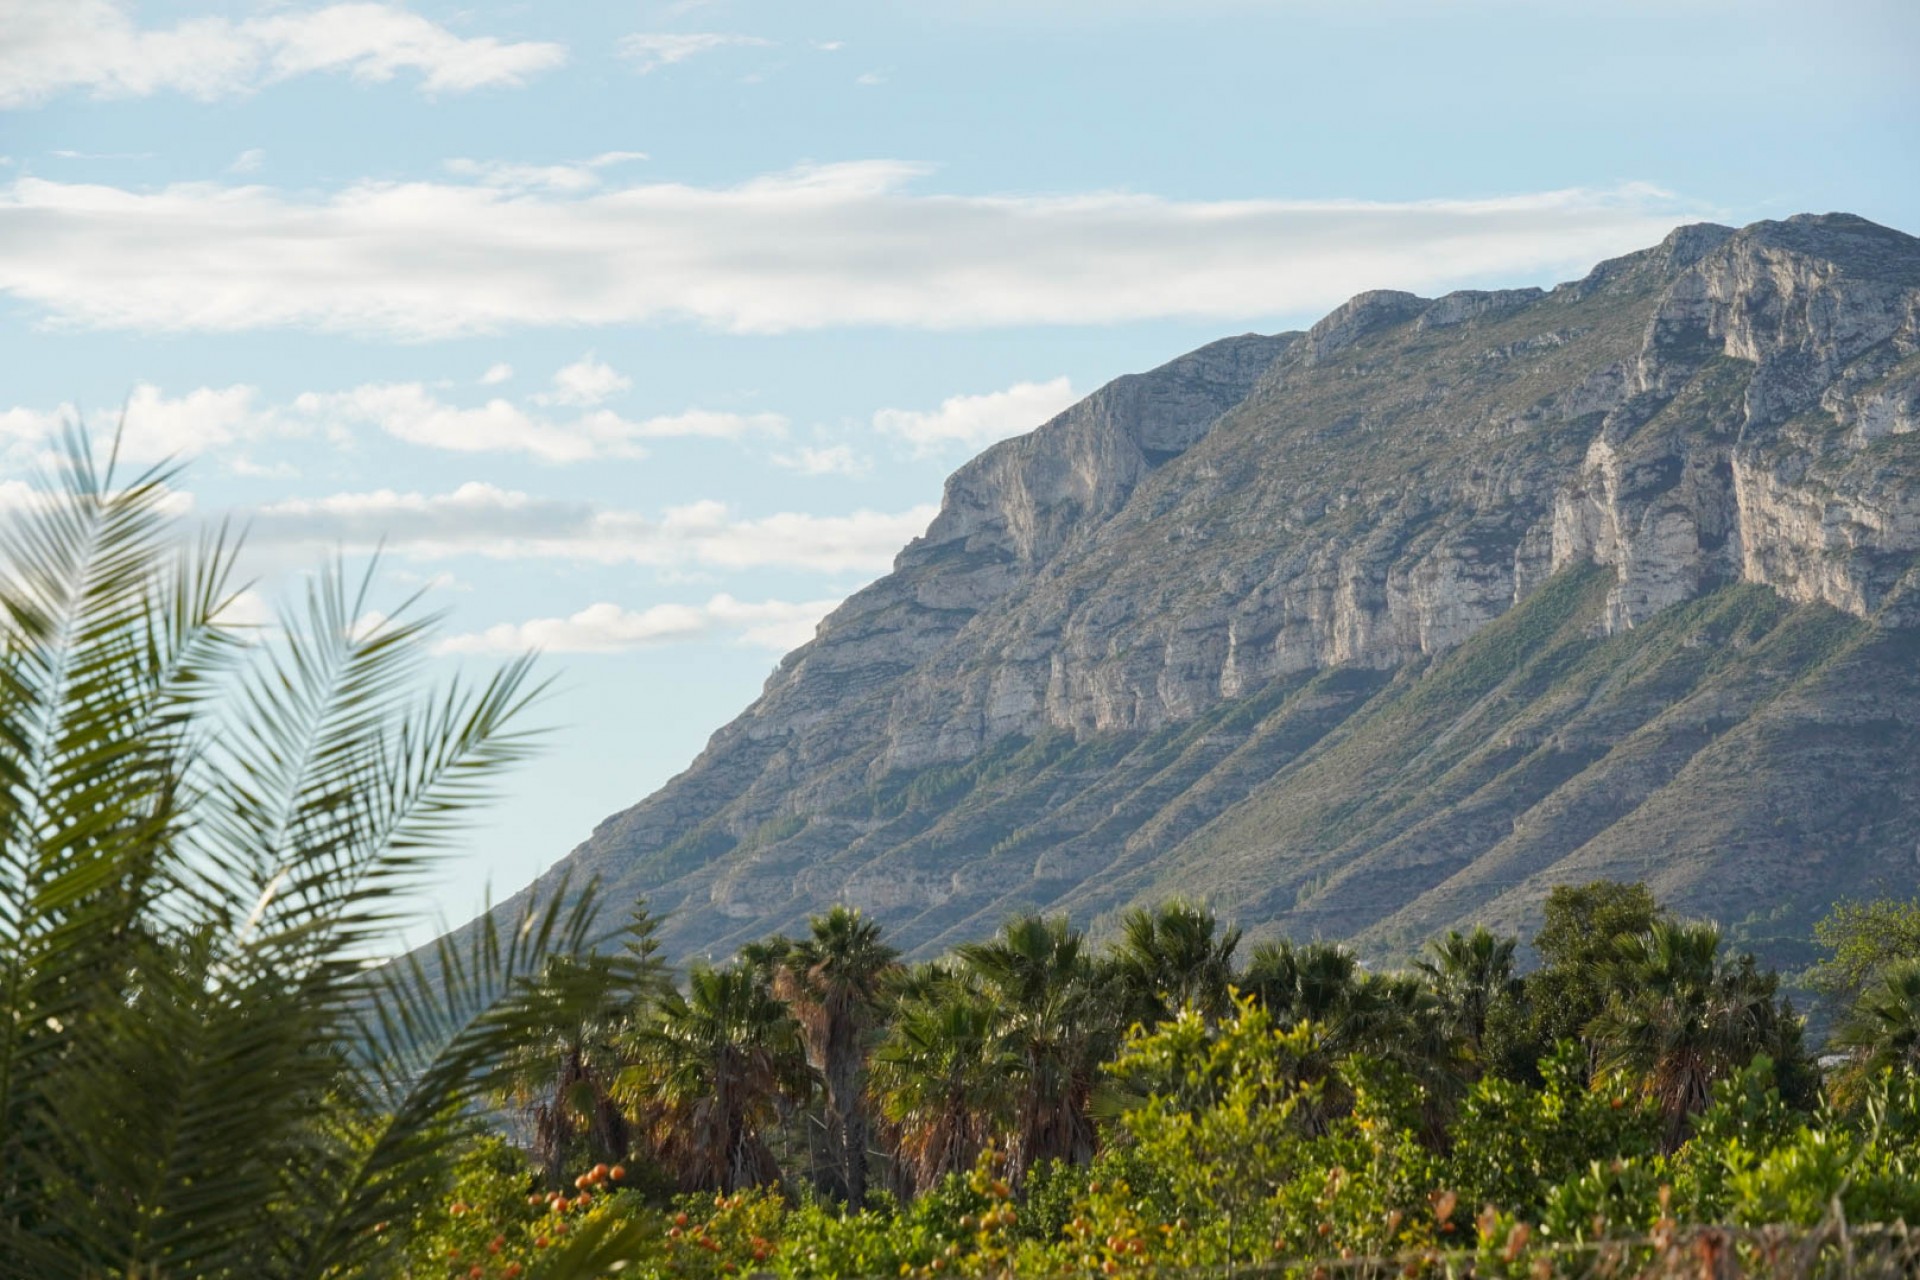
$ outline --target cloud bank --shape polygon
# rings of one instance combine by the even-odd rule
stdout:
[[[657,517],[569,500],[545,498],[473,481],[441,493],[374,491],[285,500],[241,513],[253,545],[368,551],[381,546],[409,558],[431,560],[470,555],[498,560],[551,559],[673,568],[744,569],[775,567],[830,573],[879,573],[889,568],[897,551],[929,525],[938,508],[927,504],[896,513],[862,510],[834,517],[787,511],[759,517],[740,517],[720,501],[701,501],[667,509]]]
[[[4,7],[5,39],[0,41],[0,108],[29,106],[66,91],[83,91],[97,98],[142,97],[173,91],[206,101],[248,93],[275,82],[315,73],[345,74],[364,82],[385,82],[406,71],[418,75],[421,89],[432,94],[515,85],[564,63],[567,51],[560,44],[459,36],[442,26],[394,4],[342,3],[311,9],[284,9],[238,21],[208,15],[163,28],[141,28],[116,0],[10,0]]]
[[[737,333],[774,333],[854,324],[932,329],[1115,322],[1174,317],[1228,320],[1325,310],[1366,287],[1436,289],[1493,276],[1510,283],[1581,270],[1599,258],[1653,243],[1684,216],[1673,199],[1648,187],[1559,191],[1490,199],[1415,201],[1178,201],[1148,195],[978,196],[918,194],[908,188],[922,168],[883,160],[805,168],[721,188],[658,182],[567,195],[471,182],[364,183],[314,198],[262,187],[196,183],[141,190],[22,177],[0,187],[0,290],[57,324],[145,330],[234,331],[286,326],[423,338],[544,326],[604,325],[678,319]]]
[[[818,622],[838,604],[838,600],[744,602],[720,593],[703,604],[661,604],[636,612],[608,602],[596,603],[565,618],[540,618],[516,624],[504,623],[476,632],[449,637],[436,644],[436,652],[448,654],[516,654],[532,650],[554,653],[612,653],[660,644],[730,635],[742,644],[786,653],[811,638]]]
[[[597,406],[632,386],[629,378],[590,355],[555,372],[549,390],[528,396],[530,405],[560,408],[559,414],[494,396],[477,406],[451,403],[423,382],[371,383],[341,391],[305,392],[282,404],[266,404],[253,386],[203,387],[172,397],[155,384],[139,384],[122,406],[85,412],[71,402],[46,410],[18,406],[0,411],[0,446],[37,448],[54,439],[65,424],[83,420],[99,435],[122,423],[121,453],[130,460],[145,462],[171,457],[190,457],[218,447],[265,440],[322,436],[341,441],[366,428],[417,446],[462,453],[520,453],[555,464],[646,456],[646,441],[675,438],[739,439],[751,436],[784,437],[788,420],[778,413],[740,413],[691,408],[684,412],[634,419]],[[497,385],[512,378],[512,368],[500,363],[482,374],[481,385]]]

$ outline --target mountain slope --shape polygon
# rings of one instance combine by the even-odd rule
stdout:
[[[1916,556],[1920,535],[1920,241],[1844,214],[1732,229],[1698,225],[1551,291],[1360,295],[1305,333],[1228,339],[1103,389],[1028,435],[993,447],[953,475],[939,516],[884,577],[838,609],[684,774],[599,828],[564,864],[673,912],[665,937],[675,952],[723,951],[838,899],[875,911],[911,949],[937,950],[1025,906],[1067,910],[1098,924],[1129,902],[1177,892],[1207,897],[1252,930],[1349,936],[1384,954],[1468,918],[1520,923],[1554,882],[1603,874],[1647,877],[1679,905],[1739,923],[1763,944],[1839,894],[1920,882],[1914,800]]]

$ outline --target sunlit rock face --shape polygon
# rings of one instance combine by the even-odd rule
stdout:
[[[1610,662],[1677,617],[1765,588],[1784,628],[1827,609],[1845,634],[1895,646],[1920,617],[1913,577],[1920,536],[1920,241],[1844,214],[1730,228],[1696,225],[1554,289],[1473,290],[1433,300],[1384,289],[1360,295],[1302,334],[1232,337],[1107,386],[1028,434],[992,447],[950,477],[940,513],[884,577],[843,603],[682,776],[599,827],[568,861],[673,914],[666,936],[680,953],[719,951],[841,900],[880,914],[910,947],[935,950],[1023,908],[1069,909],[1098,924],[1125,903],[1179,891],[1206,895],[1258,931],[1309,928],[1396,945],[1393,929],[1524,914],[1553,880],[1609,862],[1705,899],[1716,852],[1633,823],[1734,730],[1793,704],[1784,684],[1811,669],[1771,657],[1744,692],[1676,683],[1671,698],[1700,697],[1701,742],[1659,768],[1614,762],[1616,804],[1581,798],[1576,783],[1623,750],[1668,760],[1648,739],[1666,712],[1502,725],[1500,741],[1460,745],[1495,692],[1457,706],[1450,730],[1407,711],[1420,681],[1485,662],[1526,666],[1566,585],[1576,641]],[[1247,825],[1395,705],[1428,751],[1557,752],[1575,772],[1453,785],[1433,778],[1373,837]],[[1734,907],[1776,891],[1792,840],[1747,831],[1773,800],[1732,794],[1715,840],[1746,832]],[[1847,841],[1833,885],[1880,873],[1882,852],[1911,880],[1920,836],[1901,817]],[[1795,713],[1837,728],[1831,769],[1864,759],[1845,739],[1865,713],[1840,694]],[[1873,794],[1888,805],[1920,786],[1896,767]],[[1514,707],[1549,706],[1560,686],[1543,676]],[[1533,851],[1494,875],[1486,869],[1517,841]],[[1411,786],[1404,762],[1377,787]],[[1901,720],[1868,753],[1905,738]]]

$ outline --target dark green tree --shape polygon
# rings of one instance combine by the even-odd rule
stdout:
[[[1518,1003],[1522,986],[1514,971],[1518,939],[1497,936],[1481,925],[1467,935],[1455,930],[1429,944],[1427,957],[1417,964],[1443,1008],[1447,1025],[1476,1063],[1484,1060],[1488,1025],[1498,1006]]]
[[[661,1000],[657,1014],[634,1038],[634,1064],[622,1073],[616,1098],[634,1114],[652,1118],[652,1148],[685,1190],[733,1190],[782,1183],[783,1175],[766,1136],[781,1112],[780,1100],[804,1098],[810,1084],[797,1024],[753,968],[737,962],[721,969],[697,964],[687,975],[685,992],[671,991]]]
[[[1536,1078],[1532,1065],[1562,1041],[1583,1041],[1588,1025],[1606,1007],[1627,941],[1645,934],[1665,914],[1645,884],[1596,881],[1579,886],[1555,886],[1544,903],[1543,924],[1532,941],[1541,966],[1525,977],[1525,1020],[1499,1019],[1490,1054],[1507,1071],[1516,1071],[1524,1078]]]
[[[526,1111],[533,1128],[531,1155],[550,1185],[557,1188],[575,1163],[616,1162],[629,1157],[633,1134],[631,1121],[614,1096],[615,1083],[628,1058],[632,1037],[670,986],[666,965],[659,955],[658,925],[642,901],[633,909],[618,948],[585,956],[554,957],[538,981],[538,999],[552,1014],[540,1033],[515,1046],[507,1065],[509,1079],[504,1098]]]
[[[911,1192],[926,1192],[948,1175],[969,1171],[988,1142],[1008,1129],[1023,1062],[1001,1031],[999,1011],[980,985],[964,976],[934,970],[922,973],[895,1006],[889,1031],[873,1057],[873,1088]]]
[[[1122,933],[1112,952],[1113,964],[1122,987],[1126,1016],[1149,1025],[1162,1021],[1184,1007],[1192,1007],[1211,1020],[1225,1016],[1230,1007],[1230,989],[1234,980],[1233,956],[1242,932],[1232,925],[1222,931],[1213,911],[1174,899],[1153,909],[1137,908],[1128,912],[1122,922]]]
[[[1815,941],[1831,954],[1806,974],[1807,985],[1822,996],[1830,1008],[1843,1014],[1892,966],[1906,960],[1920,960],[1920,900],[1839,901],[1814,927]]]
[[[809,935],[791,944],[781,962],[774,990],[785,999],[800,1025],[809,1060],[823,1080],[825,1144],[829,1165],[824,1181],[827,1192],[856,1206],[865,1202],[870,1128],[867,1106],[867,1057],[883,1016],[883,999],[888,981],[897,966],[897,952],[881,940],[881,927],[852,909],[838,905],[824,915],[812,917]]]
[[[1610,975],[1608,1004],[1588,1027],[1600,1071],[1636,1079],[1664,1116],[1669,1151],[1685,1138],[1691,1118],[1710,1105],[1714,1083],[1737,1073],[1760,1053],[1773,1057],[1777,1071],[1805,1056],[1800,1051],[1797,1018],[1777,1000],[1777,976],[1759,971],[1749,955],[1729,965],[1719,960],[1719,932],[1712,924],[1656,921],[1647,932],[1620,940]]]
[[[1043,1160],[1083,1164],[1092,1158],[1097,1144],[1090,1106],[1103,1062],[1110,1056],[1119,1039],[1119,1002],[1107,977],[1090,955],[1083,935],[1071,929],[1065,919],[1028,916],[1009,921],[995,939],[958,947],[956,957],[994,1008],[1005,1044],[1017,1062],[1011,1148],[1012,1171],[1017,1181]]]

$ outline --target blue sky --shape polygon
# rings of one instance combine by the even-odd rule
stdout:
[[[473,664],[534,644],[560,680],[542,715],[556,728],[543,761],[514,776],[430,905],[451,920],[514,888],[678,769],[755,694],[777,656],[925,524],[948,471],[990,441],[1032,427],[1081,393],[1226,333],[1300,327],[1360,289],[1549,284],[1699,218],[1735,223],[1839,208],[1920,232],[1920,7],[1903,1],[1211,0],[358,4],[0,0],[0,502],[16,489],[64,415],[105,423],[127,404],[132,449],[183,458],[195,513],[249,520],[262,598],[336,548],[357,555],[384,538],[392,597],[426,584],[448,615],[443,661]]]

